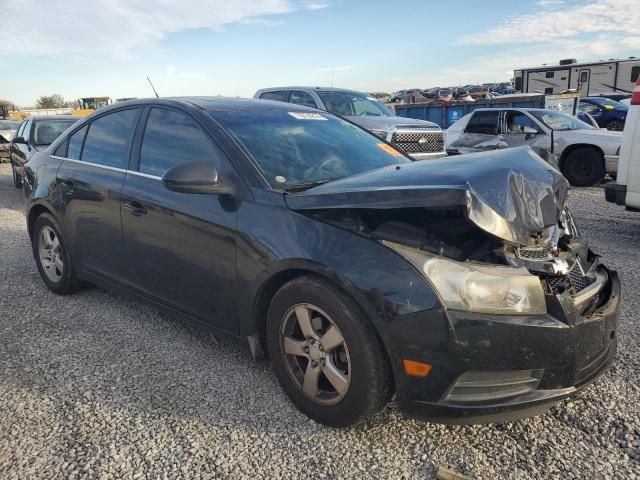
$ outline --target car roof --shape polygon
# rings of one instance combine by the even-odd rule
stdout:
[[[549,109],[536,108],[518,107],[514,107],[504,106],[506,107],[484,108],[478,108],[474,109],[471,113],[478,111],[489,111],[506,110],[527,111],[525,112],[549,111]]]
[[[61,119],[65,120],[68,119],[73,120],[77,120],[82,117],[75,116],[69,115],[32,115],[30,116],[25,118],[25,120],[36,120]]]
[[[272,110],[301,111],[316,111],[314,109],[284,102],[234,97],[230,98],[224,97],[190,96],[186,97],[168,97],[137,99],[121,102],[104,107],[96,112],[100,113],[129,106],[136,106],[149,104],[158,105],[196,107],[206,111],[223,110]]]
[[[353,93],[365,93],[356,90],[340,88],[331,87],[311,86],[282,86],[280,87],[272,87],[260,89],[258,92],[278,91],[287,90],[301,90],[324,91],[344,92]]]

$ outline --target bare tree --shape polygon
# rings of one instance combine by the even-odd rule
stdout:
[[[58,94],[51,94],[53,95],[39,97],[36,102],[36,108],[40,109],[55,108],[61,108],[65,106],[65,101],[62,95]]]

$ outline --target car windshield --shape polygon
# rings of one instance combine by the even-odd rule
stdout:
[[[614,109],[619,110],[628,110],[628,106],[618,101],[606,98],[590,98],[590,100],[604,108],[612,110]]]
[[[529,112],[536,118],[549,128],[555,131],[577,130],[588,129],[593,129],[595,128],[575,117],[563,113],[547,110],[541,110],[537,111],[533,110]]]
[[[341,116],[394,116],[394,114],[378,100],[371,96],[362,93],[343,91],[316,91],[328,111]]]
[[[274,189],[289,190],[309,188],[318,184],[352,175],[369,170],[399,163],[410,163],[409,159],[375,136],[360,128],[331,114],[302,111],[268,110],[249,110],[245,111],[213,111],[212,115],[250,156]]]
[[[50,119],[38,120],[34,122],[33,141],[34,145],[49,145],[63,132],[77,121],[77,118],[72,117],[68,119]]]

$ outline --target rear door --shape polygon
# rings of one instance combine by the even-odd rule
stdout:
[[[11,162],[15,165],[21,167],[27,162],[29,151],[31,147],[28,144],[16,143],[12,141],[10,147]],[[29,143],[31,124],[32,126],[32,120],[24,120],[13,137],[23,137],[26,142]]]
[[[56,154],[63,159],[57,175],[57,181],[60,192],[62,219],[75,265],[82,270],[99,277],[126,283],[120,212],[120,194],[129,162],[131,143],[141,108],[130,108],[108,113],[99,117],[71,134],[62,148],[56,148]]]
[[[578,78],[578,86],[577,88],[580,93],[580,97],[585,97],[589,95],[590,77],[590,69],[586,68],[579,71]]]
[[[187,112],[170,108],[155,106],[147,110],[144,130],[139,132],[135,148],[133,171],[128,172],[122,194],[122,224],[130,284],[146,297],[198,319],[212,323],[228,331],[237,331],[236,292],[236,237],[237,209],[234,200],[215,194],[180,193],[166,189],[160,178],[168,169],[178,164],[199,161],[209,161],[220,171],[225,183],[237,182],[237,177],[224,154],[200,124]]]
[[[475,111],[468,122],[466,127],[456,143],[456,147],[460,153],[478,152],[492,150],[505,147],[500,145],[499,130],[499,121],[501,110],[495,110],[491,110]]]

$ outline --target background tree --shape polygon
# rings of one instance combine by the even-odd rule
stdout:
[[[52,95],[39,97],[36,102],[36,108],[40,109],[55,108],[61,108],[65,106],[65,101],[62,95],[58,94],[54,94]]]

